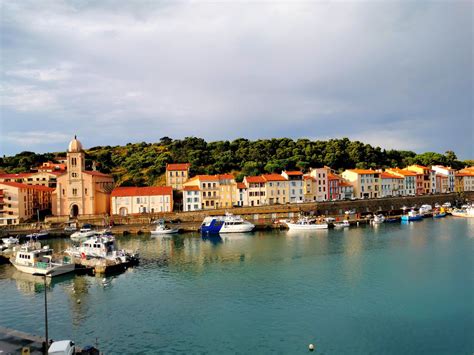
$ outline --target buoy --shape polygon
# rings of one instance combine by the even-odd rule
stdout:
[[[77,299],[77,304],[80,304],[81,303],[80,299]]]
[[[314,351],[315,347],[314,348],[314,344],[309,344],[309,348],[308,346],[309,350],[310,351]]]

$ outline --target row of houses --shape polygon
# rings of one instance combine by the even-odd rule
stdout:
[[[313,168],[306,173],[299,171],[284,171],[279,174],[264,174],[257,176],[245,176],[242,182],[237,182],[232,174],[200,175],[190,177],[190,163],[176,164],[166,164],[166,186],[158,187],[115,187],[113,176],[96,171],[85,169],[85,155],[81,144],[75,137],[69,144],[66,157],[61,159],[60,163],[47,162],[30,173],[14,174],[0,174],[0,225],[17,224],[36,216],[38,212],[47,211],[57,216],[97,215],[101,214],[124,215],[142,213],[155,213],[172,212],[175,206],[173,196],[181,197],[183,202],[177,205],[179,210],[188,211],[204,210],[240,206],[256,206],[280,204],[403,196],[469,191],[474,191],[474,167],[456,171],[448,167],[440,166],[425,167],[420,165],[413,165],[403,169],[396,168],[384,170],[350,169],[338,174],[329,167]]]

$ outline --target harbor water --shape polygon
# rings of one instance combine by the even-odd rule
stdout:
[[[274,353],[289,354],[308,353],[308,344],[315,343],[315,354],[420,354],[473,354],[474,347],[474,219],[445,218],[438,220],[429,219],[405,224],[386,224],[338,230],[303,232],[276,231],[203,238],[195,234],[176,235],[171,238],[152,238],[148,235],[117,237],[119,248],[139,249],[141,257],[140,265],[116,276],[102,277],[66,275],[52,280],[48,287],[49,336],[54,339],[74,339],[79,345],[96,344],[106,354],[162,353],[257,354]],[[18,272],[10,265],[0,265],[0,325],[39,335],[44,335],[44,288],[42,280]],[[66,238],[48,241],[56,250],[65,249],[70,243]]]

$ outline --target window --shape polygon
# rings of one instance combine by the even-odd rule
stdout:
[[[72,191],[73,196],[76,196],[77,194],[77,189],[75,188],[73,188]]]
[[[86,187],[85,189],[85,194],[86,196],[88,191]]]

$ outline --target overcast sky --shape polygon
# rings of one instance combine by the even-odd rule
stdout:
[[[153,142],[164,136],[175,138],[198,136],[210,141],[243,137],[251,139],[279,137],[322,139],[349,137],[386,148],[406,149],[418,152],[454,150],[462,159],[474,158],[473,97],[473,3],[469,1],[334,2],[254,2],[94,1],[1,1],[0,154],[12,155],[24,150],[40,152],[64,150],[75,133],[86,147],[123,144],[142,141]]]

